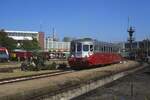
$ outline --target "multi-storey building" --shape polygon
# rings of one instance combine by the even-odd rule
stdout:
[[[25,40],[33,40],[33,38],[36,38],[38,41],[41,48],[44,49],[44,32],[30,31],[17,31],[3,30],[7,33],[8,37],[14,38],[13,39],[18,41]]]

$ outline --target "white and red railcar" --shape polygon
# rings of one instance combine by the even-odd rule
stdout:
[[[76,69],[81,68],[88,68],[96,66],[109,64],[116,63],[117,63],[123,60],[122,56],[118,53],[119,49],[119,46],[116,45],[112,43],[101,42],[99,41],[87,38],[86,39],[82,39],[74,40],[71,42],[70,57],[68,59],[69,64],[72,68]]]

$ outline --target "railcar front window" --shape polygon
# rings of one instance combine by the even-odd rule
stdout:
[[[89,51],[89,45],[83,45],[83,51]]]
[[[81,43],[77,43],[77,51],[81,51],[82,49],[82,44]]]

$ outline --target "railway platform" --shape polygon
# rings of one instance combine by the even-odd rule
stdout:
[[[125,77],[119,79],[111,83],[98,88],[88,93],[73,99],[74,100],[150,100],[150,86],[148,85],[150,82],[150,64],[149,66],[141,70],[131,74]]]

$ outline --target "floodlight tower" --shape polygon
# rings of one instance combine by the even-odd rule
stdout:
[[[128,39],[130,46],[130,52],[132,52],[132,44],[134,40],[133,35],[133,34],[135,31],[135,29],[131,26],[127,31],[129,34],[129,38]]]

